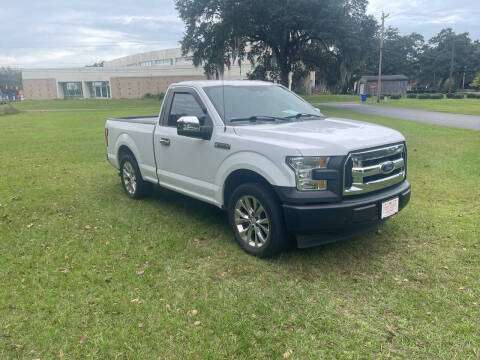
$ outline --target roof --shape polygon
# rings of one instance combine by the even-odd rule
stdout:
[[[382,81],[408,81],[408,78],[404,75],[382,75]],[[360,78],[360,82],[367,82],[378,81],[378,76],[363,76]]]
[[[196,81],[186,81],[173,84],[180,87],[181,85],[192,86],[207,87],[214,86],[262,86],[275,85],[271,82],[252,80],[224,80],[226,81],[220,80],[198,80]]]

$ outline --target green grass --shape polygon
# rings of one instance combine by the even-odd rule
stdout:
[[[418,99],[413,99],[401,98],[403,99],[395,100],[390,99],[386,102],[379,103],[381,104],[374,103],[375,105],[395,107],[414,109],[433,111],[450,113],[454,113],[480,116],[480,99],[440,99],[436,100],[424,99],[426,100]]]
[[[14,103],[15,107],[22,111],[29,110],[73,110],[73,109],[85,111],[92,110],[92,111],[121,109],[126,110],[143,108],[147,108],[154,113],[158,113],[162,101],[151,99],[122,100],[84,99],[78,99],[76,100],[53,100],[49,101],[31,100],[27,100]]]
[[[480,132],[442,127],[324,108],[326,114],[366,120],[398,129],[406,135],[409,148],[409,178],[414,188],[409,206],[382,226],[383,234],[370,233],[342,243],[304,250],[294,250],[264,261],[247,255],[237,247],[228,228],[226,215],[217,208],[168,191],[157,190],[153,196],[142,201],[131,200],[123,193],[117,173],[106,161],[103,130],[106,117],[149,114],[157,107],[147,101],[111,101],[103,103],[88,102],[96,111],[25,113],[0,117],[0,359],[124,359],[280,359],[291,349],[290,359],[342,358],[347,359],[369,358],[475,359],[480,357],[480,208]],[[68,102],[22,102],[23,108],[69,108]]]
[[[306,100],[312,103],[317,103],[338,102],[339,102],[362,101],[359,95],[354,96],[350,95],[320,95],[314,94],[316,95],[309,95],[303,96]]]

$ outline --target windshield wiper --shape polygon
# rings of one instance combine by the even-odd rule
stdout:
[[[251,122],[262,121],[278,121],[283,120],[282,118],[270,116],[265,116],[261,115],[259,116],[254,116],[242,118],[234,118],[230,119],[230,122],[249,121]]]
[[[290,119],[295,118],[299,119],[303,117],[315,117],[322,118],[322,116],[318,114],[300,113],[298,113],[298,114],[285,117],[283,118],[286,119]]]

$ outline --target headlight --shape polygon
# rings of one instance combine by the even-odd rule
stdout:
[[[311,191],[326,190],[327,186],[327,180],[312,180],[312,169],[326,168],[328,163],[329,159],[328,157],[287,157],[286,161],[289,167],[295,172],[296,180],[296,186],[299,191]]]

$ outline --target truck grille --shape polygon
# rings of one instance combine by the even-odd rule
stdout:
[[[398,144],[390,146],[365,151],[350,153],[345,164],[344,173],[344,186],[343,195],[357,195],[382,189],[396,184],[404,180],[406,175],[406,150],[404,144]]]

